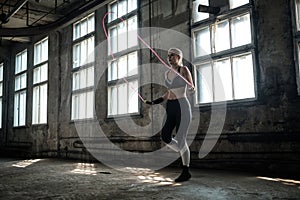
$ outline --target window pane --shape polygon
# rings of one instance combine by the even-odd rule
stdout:
[[[118,77],[118,65],[117,61],[113,61],[112,64],[112,80],[116,80]]]
[[[215,34],[214,35],[215,52],[219,52],[225,50],[230,49],[230,39],[229,28],[229,24],[228,20],[226,20],[222,22],[217,24],[217,26],[213,25],[212,30],[214,30]]]
[[[20,88],[20,79],[21,81],[20,76],[16,76],[18,77],[15,77],[15,91],[19,90]]]
[[[129,19],[128,20],[128,48],[131,47],[138,45],[137,30],[138,26],[137,21],[137,16],[136,16],[134,17],[133,17]]]
[[[40,95],[40,90],[39,86],[33,88],[33,103],[32,107],[33,105],[32,121],[33,124],[37,124],[39,121],[39,111],[40,97],[39,99]]]
[[[212,102],[213,100],[213,89],[212,68],[210,63],[206,63],[208,64],[203,64],[197,67],[197,92],[198,103],[205,103]]]
[[[40,67],[38,67],[34,69],[33,78],[33,84],[39,83],[41,79],[40,74],[41,74],[40,71]]]
[[[126,14],[127,12],[127,1],[125,0],[120,0],[118,6],[118,17],[120,17]]]
[[[118,86],[117,85],[118,91],[118,114],[123,114],[127,113],[128,104],[127,99],[128,99],[127,94],[127,84],[122,84]]]
[[[244,5],[249,3],[249,0],[231,0],[229,1],[230,5],[230,9],[231,9]]]
[[[2,98],[0,98],[0,128],[2,128]]]
[[[15,91],[26,88],[26,73],[24,73],[18,76],[16,76],[15,81]]]
[[[118,98],[117,91],[117,87],[110,87],[108,88],[109,94],[108,103],[109,111],[109,115],[113,115],[117,114],[117,106]]]
[[[94,84],[94,67],[91,67],[87,69],[87,87],[93,86]]]
[[[80,22],[79,22],[75,24],[74,23],[73,30],[73,40],[75,40],[79,38],[80,36]]]
[[[118,79],[119,79],[123,78],[127,76],[127,56],[122,56],[118,61]]]
[[[79,96],[79,110],[78,108],[79,112],[79,119],[84,119],[86,115],[86,93],[81,93]]]
[[[85,20],[82,20],[80,24],[81,28],[81,32],[80,30],[81,35],[80,36],[82,37],[86,35],[87,33],[87,19],[83,19]]]
[[[3,64],[1,62],[0,67],[0,81],[3,81]]]
[[[111,61],[112,62],[108,62],[108,72],[107,77],[108,75],[108,81],[111,81],[112,79],[112,66],[113,62]]]
[[[232,77],[230,60],[228,59],[224,60],[222,60],[215,62],[213,70],[214,70],[214,83],[215,97],[215,101],[221,101],[228,100],[232,100],[232,95],[233,97],[232,90]]]
[[[40,73],[41,71],[41,80],[40,81],[42,82],[48,80],[48,64],[47,63],[43,65],[39,68],[41,68]]]
[[[95,49],[94,42],[94,36],[88,39],[88,45],[87,50],[88,58],[87,62],[90,63],[90,62],[94,62],[94,47]]]
[[[111,97],[112,103],[111,102],[112,109],[111,107],[112,114],[117,114],[118,106],[118,92],[117,87],[112,87],[112,93]]]
[[[252,54],[247,54],[249,55],[245,55],[234,57],[233,60],[233,75],[234,89],[235,99],[238,99],[251,98],[255,97],[254,87],[254,83],[253,68]]]
[[[14,126],[18,126],[19,124],[19,93],[17,93],[15,94],[14,103]]]
[[[86,108],[86,118],[93,118],[94,104],[94,93],[92,90],[91,92],[87,92],[86,97],[87,98],[86,103],[87,101]]]
[[[134,75],[138,73],[138,60],[137,53],[136,51],[128,55],[128,76],[130,76]]]
[[[23,53],[22,54],[22,60],[21,71],[25,71],[27,68],[27,50]]]
[[[111,61],[109,64],[108,77],[108,81],[115,80],[117,79],[117,61],[113,60],[115,61]]]
[[[79,72],[75,72],[74,74],[73,72],[73,91],[79,89],[80,85],[79,78]]]
[[[25,71],[27,68],[27,50],[25,50],[25,51],[16,55],[15,71],[15,75],[16,74],[20,72]]]
[[[295,4],[296,10],[296,17],[297,29],[299,32],[300,28],[300,0],[295,0],[295,2],[296,6]]]
[[[79,66],[80,52],[80,44],[76,44],[78,45],[73,46],[73,68],[75,68]]]
[[[40,64],[41,58],[41,43],[37,43],[39,44],[35,45],[34,52],[34,65],[38,64],[39,62]]]
[[[2,97],[3,93],[3,83],[1,81],[0,86],[0,97]]]
[[[299,41],[297,45],[298,51],[298,76],[300,76],[300,61],[299,63],[300,57],[300,44]]]
[[[27,76],[25,72],[24,74],[20,75],[21,77],[21,84],[20,89],[22,89],[26,88]]]
[[[48,94],[47,89],[47,84],[44,84],[40,86],[40,119],[39,123],[47,123],[47,98]]]
[[[78,95],[73,95],[72,98],[72,119],[78,119],[78,115],[79,111],[78,110],[79,100]]]
[[[81,49],[80,54],[80,64],[81,66],[87,63],[87,48],[88,48],[87,44],[87,40],[85,40],[81,42],[80,45],[80,51]]]
[[[117,52],[117,38],[118,40],[117,35],[117,29],[115,26],[113,29],[112,27],[109,31],[110,44],[108,45],[109,51],[108,50],[108,55],[112,55],[110,54]]]
[[[128,102],[128,113],[133,113],[138,112],[138,81],[134,81],[129,83],[131,85],[127,88],[129,89]]]
[[[197,1],[193,1],[193,23],[209,18],[209,13],[198,12],[198,7],[200,4],[203,5],[209,6],[209,1],[207,0],[195,0]]]
[[[207,55],[211,53],[210,33],[209,27],[207,27],[205,28],[195,32],[195,40],[194,38],[195,45],[194,43],[195,49],[195,56],[197,57]]]
[[[95,30],[94,15],[93,15],[89,17],[88,20],[88,33],[90,33],[94,31]]]
[[[109,13],[110,11],[108,18],[109,16],[108,21],[110,22],[116,19],[117,19],[118,14],[117,16],[118,11],[117,2],[115,2],[111,4],[109,8]]]
[[[20,94],[19,115],[19,126],[21,126],[25,125],[26,113],[26,92],[21,92]]]
[[[118,52],[123,50],[127,48],[127,28],[126,26],[127,22],[125,21],[126,22],[119,23],[118,26]]]
[[[21,70],[21,56],[19,55],[17,55],[15,61],[15,74],[19,73]]]
[[[81,70],[79,71],[80,77],[79,82],[80,80],[80,88],[79,86],[80,89],[85,88],[87,87],[86,82],[87,84],[87,80],[86,77],[87,79],[86,74],[86,69]]]
[[[107,100],[108,104],[107,105],[108,115],[112,115],[112,111],[111,107],[112,103],[112,97],[111,99],[112,95],[112,88],[110,87],[108,87],[107,92],[108,92],[107,95],[108,93],[107,98],[108,96]]]
[[[48,39],[47,39],[43,41],[42,44],[42,50],[41,55],[42,53],[41,58],[41,62],[43,62],[47,60],[48,60]]]
[[[252,39],[251,32],[250,16],[251,15],[247,14],[246,15],[238,17],[232,19],[232,25],[231,29],[232,33],[231,32],[232,38],[232,47],[235,47],[251,43],[251,37]]]
[[[128,0],[128,13],[136,9],[137,9],[137,0]]]

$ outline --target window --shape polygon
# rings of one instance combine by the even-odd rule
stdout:
[[[251,10],[244,11],[246,10],[232,12],[229,10],[216,20],[210,19],[210,23],[197,23],[192,26],[193,47],[195,68],[195,76],[197,90],[196,101],[197,104],[245,99],[251,98],[255,98],[254,69],[253,55],[254,51],[251,20]],[[248,4],[250,1],[236,1],[230,0],[230,9],[237,8],[242,5]],[[200,16],[194,14],[193,17],[196,17],[196,22]],[[198,4],[199,1],[194,1],[194,4]]]
[[[15,64],[15,85],[14,106],[14,125],[15,127],[20,126],[24,126],[26,121],[26,98],[27,78],[27,49],[22,52],[21,52],[16,55]]]
[[[137,9],[137,0],[120,0],[109,4],[109,9],[111,13],[109,16],[109,20],[108,29],[109,42],[108,49],[108,100],[108,116],[124,115],[125,114],[138,113],[138,84],[139,86],[138,77],[138,52],[136,49],[138,42],[137,36],[138,20],[136,12],[131,12]],[[112,21],[122,17],[121,23],[113,23]],[[118,52],[117,56],[111,56]]]
[[[3,103],[2,105],[3,99],[2,101],[3,97],[3,70],[4,66],[3,68],[3,63],[0,63],[0,128],[2,128],[2,111]]]
[[[293,11],[294,16],[294,18],[293,20],[295,28],[294,29],[294,40],[296,61],[297,65],[296,66],[296,73],[297,73],[296,77],[298,88],[298,94],[300,94],[300,0],[294,0],[293,3],[294,13]]]
[[[71,119],[73,120],[93,118],[94,116],[94,63],[95,57],[94,59],[95,37],[94,39],[95,29],[94,14],[91,14],[86,17],[80,20],[73,25],[73,54],[72,77],[72,96]]]
[[[47,84],[48,78],[48,38],[46,38],[34,44],[34,58],[33,81],[33,98],[32,123],[35,124],[43,124],[47,123],[47,114],[48,86],[48,82]]]
[[[114,2],[109,5],[109,10],[110,14],[108,18],[109,23],[110,22],[127,14],[137,9],[137,0],[119,0]]]
[[[245,54],[237,55],[206,63],[202,63],[196,66],[197,72],[197,86],[198,90],[197,101],[199,103],[204,103],[224,101],[242,99],[251,98],[255,97],[254,85],[252,53],[247,53]]]
[[[108,53],[110,54],[112,53],[116,53],[137,45],[137,31],[136,33],[137,27],[137,15],[133,17],[120,23],[115,26],[109,28],[108,30],[109,34],[110,42]]]

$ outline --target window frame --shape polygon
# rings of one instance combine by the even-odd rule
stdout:
[[[229,9],[229,1],[228,4],[228,10],[223,12],[218,15],[212,15],[208,18],[191,24],[191,34],[193,39],[192,50],[191,48],[192,56],[192,62],[194,66],[195,83],[196,87],[196,93],[194,96],[194,107],[205,106],[212,104],[218,104],[226,102],[226,103],[233,104],[241,102],[251,102],[256,101],[258,97],[257,90],[257,75],[256,68],[257,64],[256,59],[256,32],[254,24],[253,1],[249,0],[249,3],[243,5],[233,9]],[[238,99],[227,100],[218,102],[214,101],[203,103],[198,102],[197,73],[197,66],[202,63],[212,62],[229,57],[231,64],[232,69],[232,57],[248,53],[252,54],[253,71],[254,91],[255,97],[252,98]],[[250,25],[251,33],[251,43],[250,43],[235,47],[233,47],[232,36],[232,20],[237,17],[246,15],[249,14]],[[211,30],[215,24],[217,19],[221,21],[225,20],[229,20],[229,36],[230,48],[219,52],[213,52],[213,46],[212,42],[213,38],[213,31]],[[211,54],[200,56],[196,56],[195,34],[196,31],[206,28],[209,27],[210,35],[210,40]],[[193,18],[190,20],[193,21]]]
[[[128,26],[129,28],[128,21],[131,19],[136,18],[137,31],[139,27],[139,19],[138,10],[139,4],[136,0],[136,8],[128,12],[121,16],[119,16],[113,20],[108,20],[108,23],[106,25],[108,32],[113,28],[124,22],[127,24],[126,29],[126,33],[127,41],[126,48],[119,51],[117,46],[117,52],[111,53],[111,48],[108,44],[107,53],[107,63],[108,69],[106,75],[107,76],[106,80],[107,86],[106,85],[107,92],[106,90],[107,97],[106,112],[107,110],[106,117],[107,119],[114,118],[120,118],[124,117],[140,115],[141,111],[140,110],[140,101],[138,100],[137,108],[137,112],[128,112],[129,104],[127,108],[127,112],[122,114],[118,113],[116,114],[112,114],[109,112],[111,105],[109,94],[110,88],[121,86],[123,84],[127,84],[127,105],[130,91],[132,87],[129,85],[134,83],[133,82],[137,81],[137,92],[140,92],[139,86],[140,82],[140,68],[139,70],[140,57],[139,43],[138,38],[135,46],[128,46]],[[137,53],[137,73],[132,75],[128,76],[128,74],[123,78],[119,78],[117,74],[117,79],[109,80],[108,73],[110,66],[111,61],[116,60],[118,61],[120,57],[127,56],[127,73],[128,71],[128,55],[136,51]],[[109,4],[108,5],[108,10],[111,11],[110,6],[115,3],[120,1],[116,0]],[[110,39],[110,35],[109,33],[108,38],[110,44],[111,39]],[[116,37],[118,38],[118,29]],[[127,2],[127,6],[128,4],[128,0],[124,0]],[[119,8],[116,9],[119,10]],[[118,105],[118,99],[117,102]],[[118,18],[123,18],[121,19]],[[118,40],[117,43],[118,45]]]
[[[96,16],[95,12],[92,12],[83,17],[79,20],[72,24],[72,35],[71,64],[71,90],[70,103],[71,101],[70,110],[70,119],[71,121],[92,120],[95,118],[95,113],[94,109],[95,105],[95,68],[96,66],[95,51],[93,51],[92,60],[90,60],[88,55],[87,60],[88,61],[81,64],[81,56],[79,56],[79,64],[76,66],[74,66],[74,46],[79,45],[77,44],[81,45],[82,42],[86,41],[86,46],[87,48],[89,44],[89,39],[93,38],[93,48],[95,48],[96,40],[95,41],[96,35]],[[90,86],[82,88],[74,89],[74,79],[73,81],[74,74],[92,67],[93,69],[93,78],[94,78],[92,86]],[[87,20],[87,33],[84,35],[74,38],[74,27],[79,23],[83,23],[81,22],[85,20]],[[80,105],[76,109],[74,104],[73,97],[75,98],[79,98],[79,96],[84,94],[86,95],[85,102],[85,113],[83,117],[81,117],[80,112]],[[93,102],[91,117],[87,116],[87,108],[86,110],[87,104],[87,94],[89,93],[92,92],[93,94],[92,100]],[[93,30],[89,32],[88,26],[89,20],[92,15],[94,20],[93,25],[94,25]],[[88,47],[86,52],[88,54],[88,49]],[[80,103],[79,103],[75,105],[79,105]],[[81,31],[81,26],[80,29]]]
[[[15,65],[14,84],[14,108],[13,127],[15,128],[22,127],[26,126],[27,122],[27,99],[28,80],[28,49],[26,48],[15,55]],[[21,55],[26,52],[26,69],[21,69],[19,72],[17,69],[17,56],[20,55]],[[25,92],[25,98],[24,107],[25,111],[23,115],[24,119],[24,124],[20,124],[20,111],[20,96],[24,94]],[[21,76],[26,74],[25,87],[20,88],[16,89],[16,78]],[[18,96],[18,109],[17,114],[16,111],[16,96]],[[18,119],[17,120],[17,125],[15,119],[16,113],[17,115]]]
[[[292,21],[293,37],[294,52],[295,70],[295,77],[297,86],[297,90],[298,98],[300,95],[300,11],[298,14],[297,9],[297,1],[299,2],[299,12],[300,10],[300,2],[299,0],[292,0],[294,1],[290,1],[291,9],[292,9],[291,14]],[[298,21],[299,18],[299,23]]]
[[[49,89],[48,85],[49,75],[49,37],[47,36],[35,43],[34,46],[33,58],[34,62],[32,73],[33,76],[32,83],[32,125],[44,125],[48,124],[48,97]],[[39,62],[35,63],[36,59],[35,60],[36,46],[41,44],[42,45],[46,40],[47,42],[47,59],[43,60],[39,60]],[[44,86],[48,87],[47,88],[46,105],[46,114],[45,119],[46,117],[46,122],[41,122],[41,109],[40,105],[41,105],[40,101],[41,97],[41,88]],[[35,82],[35,70],[38,69],[42,70],[40,68],[44,66],[47,65],[47,78],[44,80],[40,80],[37,82]],[[34,93],[36,88],[38,88],[39,92],[39,102],[37,102],[38,106],[34,104],[35,100]],[[34,120],[34,114],[35,109],[36,109],[38,121],[36,123]],[[43,51],[42,49],[38,54],[41,58],[42,57]]]
[[[0,93],[1,91],[0,100],[1,104],[0,105],[0,129],[4,128],[1,126],[3,126],[2,122],[3,118],[3,98],[4,94],[3,96],[4,92],[4,62],[0,62],[0,69],[2,68],[2,70],[0,70],[1,73],[0,75],[1,79],[0,78],[0,83],[2,86],[1,90]]]

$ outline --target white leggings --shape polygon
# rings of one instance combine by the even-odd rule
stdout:
[[[186,141],[187,134],[191,119],[191,108],[189,102],[187,98],[182,98],[174,100],[168,100],[166,110],[166,118],[165,123],[162,130],[162,139],[169,147],[175,151],[180,153],[182,160],[183,166],[189,166],[190,162],[190,152],[189,147]],[[175,138],[172,137],[173,129],[176,128],[176,134]]]

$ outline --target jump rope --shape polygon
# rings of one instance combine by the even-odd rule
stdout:
[[[186,82],[189,86],[194,87],[190,82],[185,79],[182,75],[166,63],[157,53],[139,34],[137,34],[137,38],[152,52],[163,65],[172,71]],[[107,31],[105,25],[105,21],[106,17],[110,14],[116,14],[112,12],[107,12],[102,19],[102,26],[107,40],[108,46],[111,52],[110,53],[113,60],[115,60],[115,58],[111,48],[110,47],[110,42]],[[137,93],[139,98],[145,103],[146,101],[141,95],[138,91],[137,89],[133,88],[133,87],[124,76],[122,78],[126,84],[130,86],[133,91]],[[122,17],[118,18],[121,19],[122,22],[126,22],[125,21]],[[128,33],[128,30],[127,31]]]

